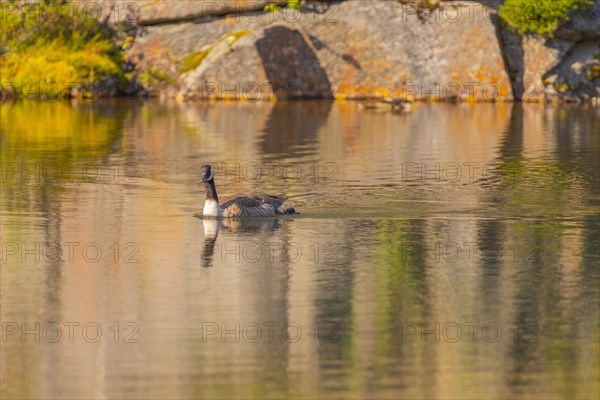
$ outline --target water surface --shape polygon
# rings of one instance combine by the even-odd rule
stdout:
[[[597,109],[578,106],[510,105],[421,105],[408,115],[359,109],[355,103],[231,104],[172,104],[127,102],[83,104],[20,102],[1,105],[2,184],[1,197],[2,263],[0,273],[2,335],[0,367],[1,398],[220,398],[595,398],[600,390],[600,274],[599,269],[600,129]],[[203,162],[216,168],[219,195],[255,190],[294,196],[287,203],[302,214],[269,220],[220,222],[198,218],[205,197],[199,179]]]

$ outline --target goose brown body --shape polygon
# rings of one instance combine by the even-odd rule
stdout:
[[[223,210],[222,217],[229,218],[250,218],[271,217],[275,217],[275,210],[272,206],[268,204],[264,204],[259,206],[251,207],[245,207],[234,202],[224,208],[222,206]]]
[[[259,207],[263,205],[271,205],[275,210],[279,210],[283,204],[286,199],[286,197],[282,195],[280,196],[275,196],[260,194],[253,194],[249,195],[241,194],[236,194],[227,197],[221,206],[224,209],[234,204],[243,207],[250,208]]]

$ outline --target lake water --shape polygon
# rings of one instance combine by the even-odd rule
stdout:
[[[407,115],[360,109],[356,103],[228,104],[171,104],[125,101],[87,104],[22,102],[2,104],[1,274],[0,279],[2,334],[0,368],[1,398],[212,398],[217,399],[322,398],[597,398],[600,370],[600,121],[597,107],[493,104],[419,105]],[[218,222],[199,218],[205,198],[200,178],[203,163],[214,165],[219,195],[256,191],[294,196],[285,204],[301,214],[266,220]]]

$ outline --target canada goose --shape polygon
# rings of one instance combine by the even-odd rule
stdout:
[[[204,185],[206,190],[206,198],[203,213],[203,217],[242,218],[274,217],[276,213],[278,214],[297,214],[292,207],[282,212],[281,207],[287,196],[273,196],[260,194],[244,195],[242,194],[229,197],[223,204],[219,205],[219,201],[214,180],[214,172],[210,165],[204,165],[201,181]]]

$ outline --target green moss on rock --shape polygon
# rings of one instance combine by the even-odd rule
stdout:
[[[230,47],[241,38],[250,34],[254,31],[250,30],[242,30],[237,32],[231,33],[220,39],[215,43],[211,46],[203,50],[196,52],[191,53],[186,56],[182,59],[182,63],[180,68],[181,72],[188,72],[197,68],[201,65],[202,62],[214,47],[215,45],[223,40],[230,40]]]
[[[188,72],[197,68],[208,54],[211,49],[207,49],[202,51],[190,53],[190,54],[183,58],[182,62],[181,71],[184,72]]]
[[[593,0],[507,0],[499,7],[499,15],[508,25],[524,34],[531,33],[535,33],[552,37],[555,30],[561,22],[568,20],[571,14],[576,11],[589,9],[593,4]]]

